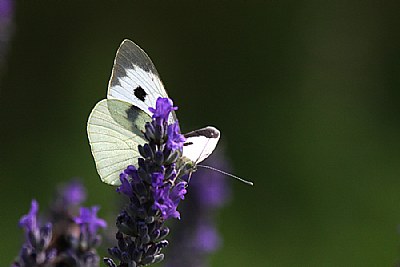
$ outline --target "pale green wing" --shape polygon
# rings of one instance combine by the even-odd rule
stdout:
[[[115,185],[120,185],[119,174],[129,165],[137,165],[137,158],[139,157],[138,144],[144,145],[145,141],[143,133],[145,123],[151,121],[151,117],[147,114],[131,104],[126,102],[114,99],[104,99],[97,103],[90,115],[88,120],[87,129],[89,141],[96,166],[98,172],[102,181],[108,184]]]

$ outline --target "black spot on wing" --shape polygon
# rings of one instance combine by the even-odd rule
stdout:
[[[141,86],[138,86],[138,87],[134,89],[134,95],[139,99],[144,102],[147,95],[147,94]]]
[[[127,112],[127,116],[130,121],[134,122],[138,118],[139,112],[142,110],[136,106],[132,105],[126,112]]]
[[[127,109],[125,110],[126,112],[129,123],[133,126],[132,130],[134,134],[135,134],[144,138],[143,133],[145,129],[145,125],[146,123],[151,121],[152,119],[150,116],[138,107],[133,105],[132,105]]]
[[[186,142],[182,145],[185,146],[193,145],[193,142]]]

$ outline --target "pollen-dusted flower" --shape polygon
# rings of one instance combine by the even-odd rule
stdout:
[[[109,249],[110,255],[119,260],[118,264],[111,259],[105,257],[104,261],[109,267],[144,266],[162,261],[165,257],[160,251],[169,244],[165,239],[170,230],[164,225],[165,220],[172,218],[181,218],[177,208],[180,201],[185,197],[187,183],[181,179],[187,172],[184,162],[181,162],[182,149],[185,139],[180,132],[178,122],[168,125],[168,121],[171,111],[176,110],[171,100],[167,98],[157,98],[156,109],[148,108],[153,114],[153,120],[145,125],[145,137],[148,143],[138,147],[141,156],[138,160],[138,167],[128,166],[120,176],[121,184],[116,191],[129,197],[129,202],[118,216],[116,223],[118,230],[116,237],[119,246]]]

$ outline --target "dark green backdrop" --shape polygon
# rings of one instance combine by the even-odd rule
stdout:
[[[86,120],[91,109],[98,100],[104,98],[115,52],[122,39],[131,38],[149,53],[160,73],[171,97],[179,107],[178,114],[183,131],[214,124],[222,131],[222,139],[234,167],[233,173],[255,181],[253,188],[232,180],[234,197],[230,205],[219,215],[219,226],[224,238],[224,246],[212,259],[212,266],[391,266],[400,260],[399,234],[396,229],[400,223],[400,41],[398,1],[235,1],[115,1],[96,1],[20,1],[16,3],[15,28],[7,60],[2,69],[0,88],[0,177],[1,219],[0,266],[7,266],[18,252],[23,235],[16,222],[28,209],[31,198],[35,197],[45,207],[56,184],[75,176],[81,177],[89,188],[89,204],[100,204],[102,208],[100,215],[105,217],[111,211],[116,195],[110,187],[101,184],[96,173],[86,136]]]

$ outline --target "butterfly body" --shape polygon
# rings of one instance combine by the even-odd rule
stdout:
[[[152,121],[150,109],[156,106],[156,102],[159,97],[168,97],[154,64],[142,49],[130,40],[124,40],[118,49],[108,87],[107,99],[102,100],[95,105],[88,119],[87,131],[92,153],[95,160],[97,170],[103,182],[113,185],[120,185],[119,174],[129,165],[136,165],[139,157],[138,145],[142,145],[147,141],[143,135],[145,123]],[[216,146],[220,137],[220,133],[216,128],[209,126],[185,134],[186,140],[183,150],[183,157],[190,161],[195,165],[210,155]],[[169,124],[177,121],[175,113],[173,110],[168,119]]]

